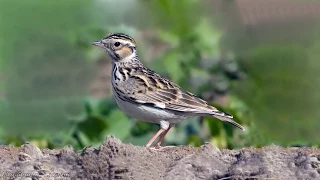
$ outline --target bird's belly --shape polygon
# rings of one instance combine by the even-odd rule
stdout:
[[[135,104],[125,101],[122,100],[116,96],[114,96],[115,99],[117,103],[121,110],[125,112],[128,115],[139,120],[140,120],[153,123],[158,123],[162,120],[168,121],[170,123],[174,124],[179,122],[187,118],[189,118],[188,117],[179,113],[171,111],[164,110],[162,109],[144,105]]]

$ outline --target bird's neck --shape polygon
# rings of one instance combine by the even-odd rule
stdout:
[[[136,53],[132,53],[132,54],[122,59],[118,60],[113,60],[112,63],[113,61],[113,65],[123,67],[129,66],[142,65],[142,64],[139,59]]]
[[[127,56],[120,59],[119,60],[118,62],[124,63],[131,62],[137,60],[138,60],[137,54],[135,53],[131,53],[131,54]]]

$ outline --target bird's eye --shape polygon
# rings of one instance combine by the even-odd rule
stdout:
[[[114,45],[116,47],[120,46],[120,42],[115,42]]]

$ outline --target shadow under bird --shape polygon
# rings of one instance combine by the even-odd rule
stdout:
[[[230,123],[244,131],[244,127],[234,121],[233,116],[218,110],[193,94],[180,88],[177,84],[156,73],[143,65],[137,55],[136,44],[133,38],[123,33],[111,33],[102,38],[101,40],[93,42],[92,44],[103,49],[108,53],[112,60],[112,79],[113,95],[119,107],[128,115],[142,121],[160,124],[160,129],[149,141],[145,147],[150,148],[154,141],[159,137],[158,140],[152,148],[157,149],[164,148],[161,147],[161,143],[171,127],[185,119],[198,116],[212,116],[222,121]]]

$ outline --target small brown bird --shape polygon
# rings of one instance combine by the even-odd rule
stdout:
[[[147,122],[160,124],[160,129],[149,141],[146,145],[147,148],[150,148],[154,141],[159,137],[158,141],[155,144],[154,149],[161,149],[161,143],[168,132],[175,124],[190,117],[203,116],[212,116],[223,121],[230,123],[243,130],[244,130],[244,127],[232,120],[233,116],[218,110],[193,94],[182,89],[178,85],[147,68],[142,64],[137,55],[136,44],[133,38],[127,35],[120,33],[112,33],[107,35],[100,40],[92,43],[92,44],[105,50],[112,59],[112,79],[113,95],[119,107],[128,115],[137,119]]]

